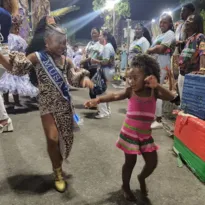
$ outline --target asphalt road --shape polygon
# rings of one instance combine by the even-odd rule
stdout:
[[[91,118],[95,111],[85,110],[82,105],[88,95],[87,90],[80,89],[72,92],[77,111],[84,120],[84,124],[81,129],[81,132],[76,133],[74,145],[68,162],[64,162],[64,169],[68,174],[68,179],[69,187],[67,192],[63,194],[58,193],[52,189],[52,170],[46,149],[46,143],[39,116],[39,112],[35,111],[24,114],[11,115],[15,129],[13,133],[0,134],[0,162],[1,166],[0,177],[0,205],[63,205],[67,204],[72,205],[126,205],[133,204],[126,201],[122,197],[120,189],[121,185],[121,169],[124,158],[123,153],[115,147],[115,142],[117,138],[125,115],[126,101],[111,103],[112,115],[111,119],[97,120]],[[173,139],[169,138],[163,130],[158,130],[153,133],[156,142],[160,145],[159,156],[159,163],[158,167],[154,173],[147,181],[149,189],[150,204],[157,205],[205,205],[204,197],[205,189],[204,185],[192,174],[186,166],[182,168],[178,168],[176,158],[172,151]],[[139,185],[136,177],[142,168],[144,163],[140,156],[138,162],[133,174],[131,185],[133,190],[139,189]]]

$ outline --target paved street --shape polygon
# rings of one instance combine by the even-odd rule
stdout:
[[[92,119],[92,114],[96,111],[85,110],[82,105],[88,95],[87,90],[80,90],[72,91],[72,93],[78,113],[84,118],[84,124],[80,132],[76,134],[74,145],[68,162],[64,162],[64,169],[68,174],[69,190],[63,194],[58,193],[51,188],[52,179],[51,172],[51,165],[46,150],[46,146],[45,139],[40,120],[38,111],[16,115],[11,115],[16,130],[12,133],[2,134],[0,137],[0,162],[1,166],[0,177],[0,205],[100,205],[129,205],[134,204],[125,201],[122,196],[120,191],[121,183],[121,168],[124,159],[123,153],[115,147],[115,142],[117,138],[125,115],[126,101],[111,103],[112,115],[111,119],[99,120]],[[153,133],[156,142],[160,145],[159,156],[159,163],[158,167],[154,173],[147,181],[150,194],[150,204],[155,205],[205,205],[204,197],[205,189],[204,185],[190,172],[186,166],[182,168],[178,168],[176,158],[172,151],[173,139],[169,138],[162,129]],[[139,188],[136,177],[142,168],[144,162],[140,156],[133,175],[131,184],[134,191]]]

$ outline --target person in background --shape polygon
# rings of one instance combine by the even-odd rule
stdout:
[[[0,0],[0,22],[1,28],[0,33],[2,34],[3,38],[1,43],[8,43],[8,37],[12,23],[12,20],[11,15],[16,16],[18,16],[19,9],[18,6],[18,0],[9,0],[11,1],[5,0]],[[9,117],[7,113],[5,108],[3,99],[1,95],[0,96],[0,133],[2,133],[6,131],[13,131],[13,128],[12,121]]]
[[[134,40],[131,44],[129,49],[128,62],[131,62],[133,57],[137,54],[142,53],[146,53],[146,52],[149,48],[151,44],[151,37],[148,30],[141,24],[137,24],[135,27],[135,33]]]
[[[90,72],[90,78],[92,79],[95,74],[96,74],[98,66],[98,64],[94,63],[91,62],[91,58],[100,59],[100,55],[102,54],[103,48],[104,47],[99,41],[100,32],[99,28],[94,27],[91,31],[91,36],[92,40],[88,43],[85,49],[85,60],[84,58],[81,62],[82,67],[86,69]],[[91,99],[96,98],[96,96],[91,89],[89,94]]]
[[[179,75],[179,56],[183,49],[185,45],[186,35],[185,30],[184,32],[185,26],[185,22],[189,16],[193,14],[195,12],[195,8],[193,4],[192,3],[188,3],[188,4],[183,5],[181,9],[181,20],[175,23],[175,27],[176,45],[175,50],[172,57],[172,71],[173,79],[174,83],[175,81],[177,82]]]
[[[128,60],[127,57],[127,45],[125,44],[123,44],[121,51],[121,65],[120,66],[121,70],[125,70],[127,67],[128,66],[127,61]]]
[[[75,45],[73,49],[74,53],[73,58],[73,60],[72,60],[75,67],[75,70],[78,71],[80,70],[81,66],[81,62],[83,57],[82,50],[80,49],[78,45]]]
[[[66,54],[69,59],[72,60],[74,55],[74,52],[72,48],[69,43],[68,41],[67,46],[67,53]]]
[[[115,57],[115,73],[114,80],[120,80],[121,70],[120,66],[121,64],[121,53],[120,49],[117,49]]]
[[[99,60],[92,58],[91,61],[92,63],[97,64],[98,64],[103,71],[106,81],[108,82],[112,81],[114,76],[115,70],[115,55],[117,48],[116,42],[114,38],[110,33],[106,31],[102,31],[99,38],[100,43],[104,46],[101,58],[103,60]],[[110,107],[108,103],[102,103],[98,105],[98,114],[95,116],[97,119],[108,118],[110,117],[111,113]],[[105,93],[101,94],[104,95]]]
[[[151,48],[148,49],[147,53],[153,55],[157,60],[160,66],[160,84],[164,84],[165,79],[171,67],[171,56],[173,52],[175,45],[175,36],[172,17],[168,14],[164,13],[160,18],[160,27],[162,34],[161,34],[156,38],[151,47]],[[156,117],[156,121],[152,123],[151,129],[158,129],[163,128],[162,119],[162,100],[158,99],[157,100]]]
[[[3,35],[4,41],[1,43],[7,43],[8,41],[8,37],[12,22],[11,16],[18,16],[19,13],[18,0],[0,0],[0,16],[1,16],[0,20],[1,30],[1,34]]]
[[[27,108],[20,103],[19,95],[34,97],[38,96],[38,89],[30,83],[30,81],[28,75],[22,76],[16,76],[6,71],[5,71],[3,75],[0,80],[0,91],[3,92],[4,102],[6,108],[8,108],[13,107],[13,106],[9,101],[9,93],[13,94],[14,103],[14,110],[23,110]],[[15,51],[25,53],[26,47],[27,49],[27,44],[25,40],[19,35],[20,28],[22,21],[21,19],[16,19],[15,16],[12,20],[12,25],[9,36],[8,37],[8,47],[10,52]]]
[[[178,80],[178,87],[180,96],[182,99],[182,94],[184,83],[184,78],[185,75],[194,71],[205,70],[205,36],[203,33],[203,20],[201,16],[197,14],[195,14],[189,16],[184,25],[185,32],[187,37],[185,46],[181,53],[180,57],[179,58],[179,64],[180,72]]]
[[[185,22],[189,16],[193,14],[195,11],[195,7],[192,3],[188,3],[188,4],[183,5],[181,11],[181,20],[176,29],[175,36],[176,34],[176,45],[179,50],[179,53],[181,53],[181,51],[182,51],[185,44],[186,37],[185,28]]]

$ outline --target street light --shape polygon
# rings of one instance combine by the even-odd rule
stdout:
[[[163,11],[162,15],[163,14],[167,14],[171,16],[172,16],[172,11],[168,10],[169,11]]]
[[[106,10],[112,10],[113,12],[113,35],[115,38],[115,23],[116,19],[115,8],[116,4],[120,2],[120,0],[107,0],[107,1],[104,8]]]
[[[113,1],[107,1],[105,7],[106,10],[113,10],[115,6],[115,5]]]
[[[120,2],[120,0],[107,0],[104,8],[106,10],[113,10],[114,9],[116,4]]]
[[[152,23],[155,23],[157,21],[154,19],[152,19]]]

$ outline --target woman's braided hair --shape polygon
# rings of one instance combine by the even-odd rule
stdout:
[[[55,32],[61,32],[57,29],[58,27],[57,23],[56,25],[56,20],[52,17],[48,16],[44,16],[39,22],[34,33],[34,36],[26,50],[26,55],[28,55],[32,53],[40,51],[45,50],[46,46],[45,44],[45,40],[44,40],[46,36],[51,35]],[[38,84],[37,77],[34,69],[31,69],[30,73],[29,74],[31,83],[35,86],[39,85]]]

